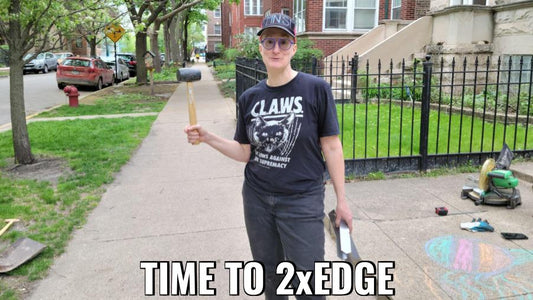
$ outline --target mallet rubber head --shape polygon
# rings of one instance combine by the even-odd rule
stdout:
[[[177,76],[178,81],[189,82],[197,81],[201,80],[201,71],[197,69],[187,68],[180,68],[178,71]]]

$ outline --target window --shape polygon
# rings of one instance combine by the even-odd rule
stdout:
[[[216,18],[220,18],[221,16],[221,11],[220,7],[218,8],[214,11],[214,17]]]
[[[281,11],[281,13],[286,15],[289,16],[290,16],[290,9],[288,8],[282,8]]]
[[[371,29],[375,26],[376,20],[375,22],[376,16],[376,0],[356,0],[354,11],[354,24],[353,29]]]
[[[325,29],[346,29],[347,2],[346,0],[326,0],[325,11]]]
[[[294,14],[294,18],[296,25],[296,32],[304,32],[305,30],[306,7],[306,1],[308,0],[294,0],[294,5],[293,10]]]
[[[221,26],[220,24],[216,24],[215,26],[214,24],[214,34],[216,35],[220,35],[221,33]]]
[[[246,35],[250,35],[254,37],[258,34],[256,33],[261,29],[258,27],[245,27],[244,30],[244,32]]]
[[[450,0],[450,6],[459,5],[486,5],[486,0]]]
[[[82,48],[82,38],[80,37],[76,39],[76,48]]]
[[[392,14],[391,15],[391,19],[401,19],[401,0],[393,0],[391,4],[391,10]]]
[[[533,56],[529,55],[504,55],[502,58],[502,63],[501,82],[508,82],[513,83],[516,88],[518,83],[525,83],[529,82],[530,73],[533,69]],[[522,66],[520,66],[521,60],[522,62]]]
[[[324,0],[324,30],[348,30],[371,29],[377,24],[377,0]],[[397,0],[400,4],[402,0]]]
[[[244,5],[244,14],[247,15],[262,15],[262,0],[245,0]]]

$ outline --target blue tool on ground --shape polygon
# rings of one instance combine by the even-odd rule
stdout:
[[[487,220],[481,220],[481,218],[475,219],[475,218],[470,222],[461,223],[460,226],[462,229],[467,230],[473,232],[484,232],[488,231],[493,232],[494,228],[490,225],[489,224]]]

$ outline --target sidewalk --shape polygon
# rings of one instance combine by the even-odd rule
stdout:
[[[76,231],[64,254],[55,261],[47,278],[37,283],[31,299],[131,299],[160,298],[157,288],[154,297],[144,297],[145,272],[140,267],[142,261],[216,262],[216,267],[211,272],[214,277],[210,288],[216,288],[216,295],[210,299],[251,299],[241,291],[240,296],[229,296],[229,271],[223,268],[226,261],[252,261],[245,232],[240,191],[243,179],[244,165],[226,158],[206,145],[192,146],[187,143],[182,130],[188,122],[185,84],[180,84],[167,105],[154,123],[150,133],[128,164],[124,166],[82,228]],[[502,207],[476,206],[469,200],[462,200],[459,196],[467,174],[451,176],[356,182],[347,184],[347,196],[354,214],[354,230],[352,234],[362,259],[374,261],[395,261],[393,282],[388,285],[396,291],[395,299],[460,299],[516,297],[533,298],[533,216],[531,183],[521,182],[522,205],[512,211]],[[231,100],[222,98],[210,72],[204,64],[196,64],[202,71],[202,81],[193,83],[199,123],[221,136],[232,138],[234,129],[234,106]],[[472,233],[460,229],[459,223],[471,221],[473,217],[487,219],[497,230],[492,233]],[[508,241],[501,238],[499,232],[522,232],[529,236],[529,240]],[[326,238],[326,259],[336,260],[335,244]],[[326,212],[334,208],[333,187],[327,186]],[[450,214],[441,218],[434,213],[434,207],[447,206]],[[523,168],[525,173],[533,174],[533,166],[525,163],[515,165]],[[334,296],[329,299],[359,299],[354,293],[344,297]],[[206,295],[181,298],[206,299]]]

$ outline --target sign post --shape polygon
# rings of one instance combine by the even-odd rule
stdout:
[[[125,33],[125,29],[119,24],[111,24],[106,26],[104,32],[107,37],[113,41],[114,45],[114,50],[115,72],[115,82],[118,75],[118,66],[117,53],[116,44],[124,34]]]

